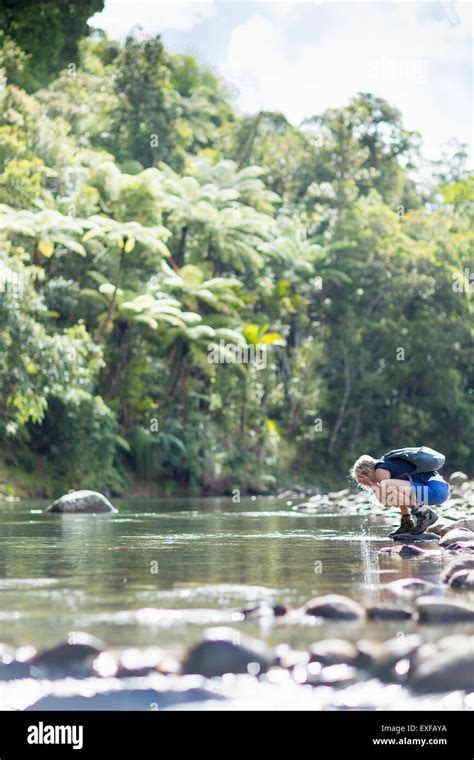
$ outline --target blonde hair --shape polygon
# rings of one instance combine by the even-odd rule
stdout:
[[[364,454],[359,457],[354,464],[350,471],[350,474],[354,480],[357,476],[367,476],[369,473],[369,471],[374,469],[374,466],[377,461],[376,459],[369,455]]]

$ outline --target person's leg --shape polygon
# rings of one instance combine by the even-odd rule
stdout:
[[[408,534],[414,529],[415,525],[411,516],[411,512],[418,504],[415,494],[409,482],[401,479],[385,479],[372,488],[379,502],[388,508],[395,507],[399,509],[401,513],[401,520],[400,527],[389,534],[389,537],[394,538],[400,535],[404,535]]]
[[[421,505],[420,504],[409,481],[398,479],[387,479],[382,481],[373,487],[373,492],[380,503],[388,508],[397,507],[403,516],[409,516],[411,511]]]

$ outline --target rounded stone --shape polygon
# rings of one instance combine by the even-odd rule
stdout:
[[[256,675],[264,672],[275,662],[275,657],[262,642],[242,635],[238,631],[228,628],[218,628],[206,630],[203,640],[189,650],[182,664],[182,673],[187,674],[199,674],[209,678],[223,675],[227,673],[246,673],[251,672]]]
[[[71,492],[62,496],[47,507],[46,512],[55,513],[70,513],[74,514],[78,513],[115,513],[118,511],[103,494],[94,491],[86,490],[80,490]]]
[[[465,542],[474,540],[474,533],[464,528],[456,528],[449,531],[441,538],[439,542],[439,546],[444,548],[448,547],[452,544],[461,542]]]
[[[449,484],[456,486],[460,486],[464,484],[464,483],[468,481],[468,476],[464,472],[460,471],[455,471],[450,475],[449,480]]]
[[[359,603],[345,596],[334,594],[330,594],[309,600],[302,608],[305,614],[318,618],[337,620],[361,620],[365,618],[365,610]]]
[[[424,623],[447,623],[469,621],[474,620],[474,608],[459,601],[451,600],[428,596],[418,598],[416,602],[419,622]]]

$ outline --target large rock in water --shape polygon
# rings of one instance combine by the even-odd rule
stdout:
[[[59,498],[46,508],[46,512],[57,513],[110,513],[118,511],[105,496],[98,492],[87,490],[80,490],[71,492]]]
[[[212,628],[205,632],[204,640],[200,642],[188,652],[182,664],[182,673],[187,674],[199,674],[209,678],[223,675],[227,673],[241,674],[249,672],[256,675],[266,671],[275,661],[275,657],[262,642],[242,635],[238,631],[228,628]]]
[[[472,692],[474,688],[474,642],[471,636],[451,636],[441,640],[434,651],[428,650],[425,656],[420,651],[421,656],[414,664],[408,675],[408,683],[413,690],[420,693],[446,692],[456,690]]]
[[[461,557],[454,560],[447,565],[442,571],[440,576],[440,580],[445,583],[449,583],[454,574],[461,570],[467,569],[470,570],[474,570],[474,558]]]
[[[421,623],[443,623],[466,622],[474,620],[474,607],[455,600],[445,599],[437,597],[426,596],[418,598],[416,602],[418,614],[418,618]]]
[[[449,531],[441,538],[439,542],[439,546],[446,548],[453,544],[458,543],[463,543],[468,542],[474,540],[474,533],[464,528],[456,528]]]
[[[334,594],[327,595],[315,598],[307,602],[302,609],[305,614],[318,618],[337,620],[360,620],[364,619],[366,615],[365,610],[359,603],[345,596]]]

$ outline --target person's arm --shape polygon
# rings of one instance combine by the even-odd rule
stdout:
[[[391,472],[383,468],[377,468],[375,471],[375,478],[377,482],[377,483],[383,481],[381,480],[389,479],[392,477]]]

